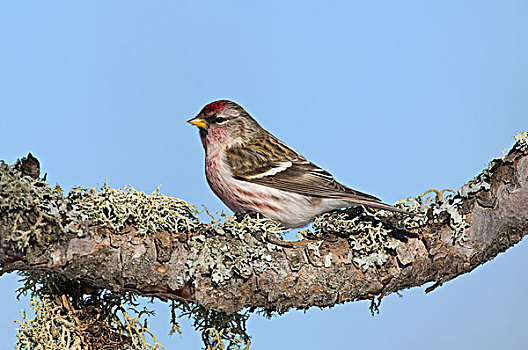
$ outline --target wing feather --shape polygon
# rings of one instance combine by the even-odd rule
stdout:
[[[378,202],[378,198],[349,188],[337,182],[331,174],[307,160],[303,156],[280,141],[276,139],[270,141],[269,137],[256,143],[239,147],[235,147],[228,149],[226,154],[233,176],[237,179],[270,187],[281,190],[317,197],[354,200],[354,199]],[[279,142],[279,147],[272,147],[275,142]]]

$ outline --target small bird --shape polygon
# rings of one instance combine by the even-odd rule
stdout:
[[[285,229],[305,226],[316,216],[335,209],[359,205],[409,214],[405,211],[383,203],[377,197],[351,189],[337,182],[331,174],[309,161],[298,152],[275,137],[263,128],[237,103],[227,100],[219,100],[206,105],[195,118],[187,121],[199,128],[199,132],[205,152],[205,172],[208,183],[213,192],[235,213],[257,212],[266,217],[280,222]]]

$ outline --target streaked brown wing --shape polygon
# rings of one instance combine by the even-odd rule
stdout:
[[[232,148],[227,151],[227,159],[234,177],[238,179],[282,190],[311,196],[341,199],[359,199],[371,201],[380,201],[376,197],[351,189],[338,183],[331,174],[305,159],[302,155],[276,139],[272,141],[280,143],[279,147],[273,147],[273,152],[268,152],[266,143],[260,143],[242,147]]]

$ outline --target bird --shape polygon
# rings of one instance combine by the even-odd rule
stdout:
[[[237,214],[258,213],[265,217],[279,222],[283,228],[288,229],[306,226],[317,216],[330,211],[359,205],[401,213],[410,214],[406,211],[381,202],[379,198],[347,187],[336,181],[331,174],[308,160],[297,151],[268,132],[240,105],[230,100],[219,100],[210,103],[203,107],[197,116],[187,121],[199,128],[199,134],[205,153],[205,172],[207,181],[211,189],[227,207]]]

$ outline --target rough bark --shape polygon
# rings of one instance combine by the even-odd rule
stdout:
[[[312,306],[329,306],[347,301],[369,299],[433,281],[438,286],[481,265],[520,241],[528,232],[528,148],[524,142],[518,142],[506,157],[494,161],[481,177],[444,202],[444,211],[440,204],[427,209],[426,217],[418,227],[394,231],[390,238],[398,240],[398,245],[390,253],[385,261],[364,267],[357,263],[358,252],[350,244],[351,233],[342,234],[335,232],[327,237],[320,235],[290,243],[272,237],[261,228],[247,236],[240,235],[188,232],[163,230],[140,236],[132,225],[119,231],[87,222],[79,223],[79,231],[75,234],[66,232],[53,221],[42,220],[41,227],[51,238],[44,242],[32,241],[28,246],[18,247],[6,237],[11,235],[13,223],[6,215],[0,217],[0,263],[4,271],[19,270],[38,270],[89,283],[96,287],[119,291],[132,291],[140,294],[171,299],[184,299],[215,310],[233,312],[246,308],[286,311],[291,308],[308,308]],[[19,217],[18,227],[34,225],[35,219],[27,213]],[[215,250],[219,241],[225,249]]]

